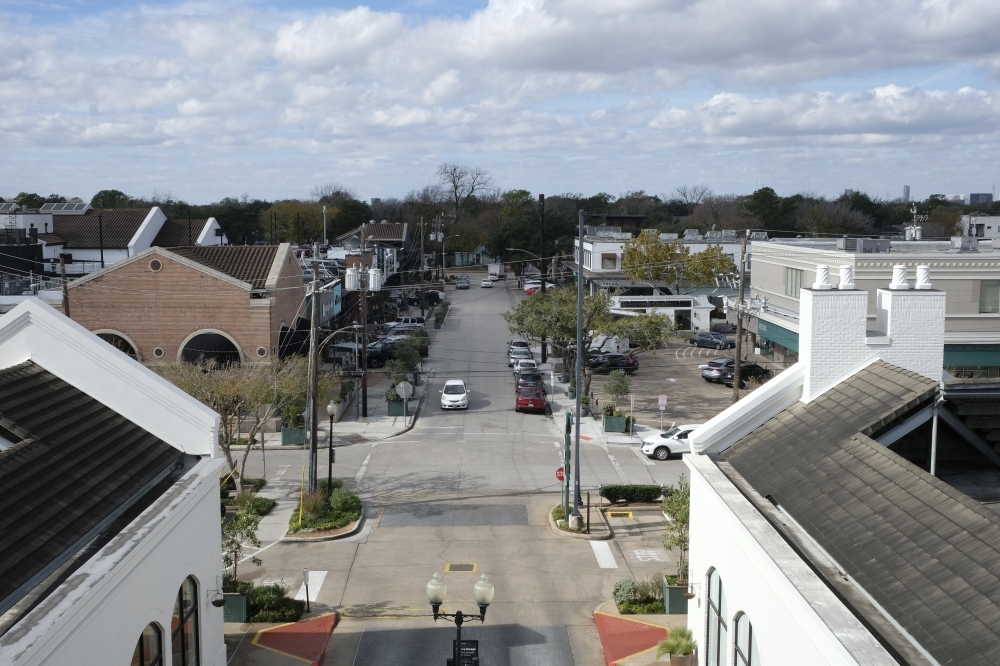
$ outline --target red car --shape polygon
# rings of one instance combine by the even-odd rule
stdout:
[[[544,412],[547,406],[547,399],[545,393],[540,389],[530,388],[526,388],[517,392],[516,397],[515,412],[526,411],[535,411]]]

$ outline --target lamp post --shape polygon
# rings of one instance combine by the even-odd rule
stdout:
[[[332,445],[332,429],[334,416],[336,415],[337,409],[337,404],[331,399],[326,408],[329,418],[328,458],[328,483],[327,490],[332,492],[332,467],[334,460],[334,453]]]
[[[440,572],[436,572],[426,586],[426,594],[431,605],[435,622],[440,618],[448,619],[455,623],[457,630],[454,655],[454,666],[462,666],[461,655],[462,642],[461,637],[461,628],[465,621],[476,620],[484,623],[486,611],[493,598],[495,590],[488,576],[484,573],[476,583],[473,590],[474,596],[480,611],[478,615],[466,615],[460,610],[453,614],[441,613],[440,608],[445,598],[447,591],[447,587]]]

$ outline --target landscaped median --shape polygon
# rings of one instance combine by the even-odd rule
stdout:
[[[358,496],[344,489],[340,479],[333,479],[332,487],[325,479],[319,482],[316,493],[301,493],[299,507],[292,514],[289,520],[289,528],[284,538],[291,540],[327,540],[350,535],[357,531],[361,524],[364,512],[362,503]]]

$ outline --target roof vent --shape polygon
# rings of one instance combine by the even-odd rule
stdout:
[[[840,273],[839,290],[852,290],[856,288],[854,281],[854,270],[853,266],[847,265],[840,266]]]
[[[933,288],[929,280],[929,265],[918,265],[916,269],[916,280],[915,289],[920,290],[928,290]]]
[[[905,264],[897,264],[893,266],[893,272],[892,281],[888,287],[892,290],[905,290],[909,289],[909,285],[907,281],[906,268]]]
[[[820,290],[828,290],[832,288],[829,276],[829,266],[825,265],[818,265],[816,268],[816,279],[812,286],[813,289]]]

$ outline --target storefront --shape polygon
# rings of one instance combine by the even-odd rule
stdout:
[[[944,366],[949,373],[958,378],[1000,378],[1000,345],[980,344],[973,344],[946,344],[944,350]]]
[[[757,325],[758,342],[760,346],[760,355],[773,362],[788,366],[798,361],[799,342],[798,333],[789,330],[774,323],[759,319]]]

